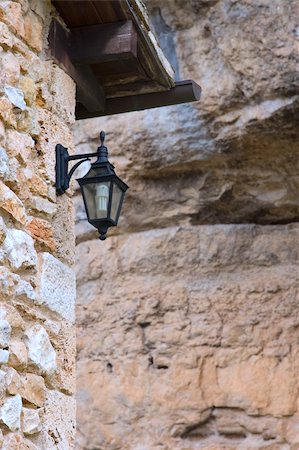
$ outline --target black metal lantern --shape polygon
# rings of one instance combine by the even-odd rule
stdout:
[[[96,153],[91,154],[70,156],[66,148],[59,144],[56,147],[56,190],[58,195],[63,194],[68,188],[71,177],[78,166],[91,157],[97,156],[97,160],[91,164],[90,170],[84,177],[77,180],[80,185],[88,220],[99,232],[101,240],[105,240],[108,228],[117,225],[125,193],[128,187],[115,173],[114,167],[108,160],[108,149],[104,145],[105,133],[102,131],[100,135],[101,144]],[[68,161],[77,159],[82,159],[76,163],[68,174]]]

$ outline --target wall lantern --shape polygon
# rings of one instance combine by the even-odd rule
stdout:
[[[115,173],[114,167],[108,160],[108,148],[104,146],[105,134],[102,130],[100,136],[101,144],[95,153],[76,155],[69,155],[68,150],[60,144],[56,144],[56,191],[58,195],[62,195],[69,187],[71,177],[80,164],[88,160],[92,157],[97,157],[96,161],[92,163],[89,171],[85,176],[77,180],[80,186],[83,198],[88,220],[99,232],[101,240],[105,240],[108,228],[117,225],[125,193],[128,187]],[[80,159],[68,173],[68,165],[69,161]]]

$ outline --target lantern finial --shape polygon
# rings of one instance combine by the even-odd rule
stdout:
[[[105,145],[104,144],[105,136],[105,132],[103,131],[100,132],[100,136],[101,146]]]

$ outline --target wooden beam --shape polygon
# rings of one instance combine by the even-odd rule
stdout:
[[[167,91],[157,92],[152,93],[126,96],[127,97],[106,98],[106,107],[104,112],[99,111],[95,111],[91,113],[88,111],[81,105],[77,105],[76,110],[76,119],[84,119],[92,117],[110,115],[153,108],[197,101],[200,99],[201,93],[201,89],[199,85],[192,80],[187,80],[183,81],[177,82],[174,87]]]
[[[83,104],[86,109],[91,112],[105,110],[105,96],[103,90],[97,81],[91,70],[88,66],[85,67],[74,64],[73,63],[70,57],[72,42],[72,37],[70,32],[64,29],[60,23],[54,19],[51,23],[48,38],[49,44],[48,57],[52,59],[68,73],[75,82],[77,87],[77,101]]]
[[[81,27],[72,29],[72,38],[70,50],[70,57],[72,61],[81,64],[94,64],[108,61],[137,58],[137,33],[132,21],[128,20],[123,22],[110,23]]]

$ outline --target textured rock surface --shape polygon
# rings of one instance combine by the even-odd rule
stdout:
[[[46,331],[42,326],[38,325],[34,325],[28,329],[25,333],[26,338],[26,342],[28,353],[29,362],[36,366],[43,373],[51,372],[55,371],[56,367],[56,354]]]
[[[298,266],[299,218],[298,197],[298,74],[298,6],[296,1],[225,0],[169,1],[149,0],[148,5],[160,39],[180,79],[193,78],[203,87],[202,101],[198,103],[85,121],[74,132],[78,152],[89,152],[97,146],[100,129],[107,130],[107,143],[118,172],[130,186],[119,226],[111,234],[118,234],[101,243],[86,221],[80,195],[76,195],[78,254],[78,448],[109,450],[243,450],[247,449],[294,450],[299,446],[298,385]]]
[[[62,142],[71,149],[73,145],[70,126],[74,121],[75,87],[74,81],[46,57],[47,37],[51,17],[55,12],[50,0],[0,0],[0,448],[4,450],[46,450],[55,449],[66,450],[73,447],[74,433],[74,386],[75,346],[73,316],[75,296],[74,285],[74,272],[71,267],[74,261],[75,238],[71,218],[73,213],[69,195],[57,200],[55,190],[55,144]],[[47,402],[56,395],[68,399],[71,411],[63,410],[64,420],[60,419],[62,411],[58,403],[49,410]],[[61,422],[58,432],[53,426],[54,421]],[[69,291],[63,294],[62,289]]]
[[[236,448],[241,444],[253,448],[259,443],[266,446],[270,438],[273,445],[289,442],[285,431],[289,416],[296,414],[298,403],[298,249],[293,246],[299,237],[299,226],[214,225],[209,226],[170,228],[111,238],[105,247],[98,247],[92,240],[79,245],[80,255],[84,258],[86,270],[78,274],[80,307],[77,313],[81,319],[78,343],[79,358],[78,373],[79,443],[85,448],[138,448],[138,444],[150,449],[159,447],[160,442],[168,449],[196,448],[211,441]],[[92,280],[86,283],[89,267],[92,267]],[[103,268],[101,261],[110,261],[109,270]]]

